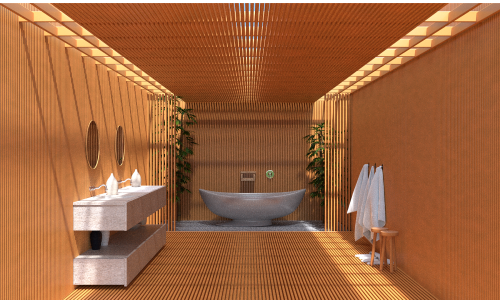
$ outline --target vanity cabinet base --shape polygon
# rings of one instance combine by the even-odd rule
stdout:
[[[122,285],[127,286],[166,243],[166,224],[161,225],[147,225],[121,232],[116,233],[110,237],[109,245],[101,248],[100,250],[89,250],[74,259],[74,285]]]

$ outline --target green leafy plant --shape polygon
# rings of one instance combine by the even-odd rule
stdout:
[[[306,155],[308,158],[312,159],[308,165],[306,170],[313,172],[313,180],[308,183],[313,185],[315,190],[310,193],[310,197],[313,198],[319,197],[321,200],[321,206],[324,206],[325,192],[325,159],[324,155],[325,151],[324,122],[317,125],[310,127],[314,132],[304,137],[310,145],[309,149]]]
[[[179,202],[181,194],[186,191],[192,193],[186,186],[190,179],[190,178],[187,174],[192,172],[191,165],[188,161],[188,157],[193,154],[193,145],[197,144],[192,136],[190,131],[185,128],[197,123],[195,115],[191,113],[192,109],[186,109],[176,106],[177,111],[175,123],[176,137],[176,201]]]

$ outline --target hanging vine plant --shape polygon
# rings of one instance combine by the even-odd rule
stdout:
[[[313,180],[308,183],[313,185],[314,189],[310,194],[310,198],[314,198],[318,197],[321,201],[320,205],[324,207],[325,191],[325,159],[324,155],[325,151],[324,122],[317,125],[310,127],[314,132],[304,137],[310,145],[309,149],[306,155],[308,158],[312,159],[308,165],[306,170],[313,172]]]
[[[188,157],[193,154],[193,145],[197,144],[187,127],[197,123],[196,116],[191,113],[192,109],[177,107],[176,106],[177,111],[175,123],[176,137],[176,201],[179,202],[181,194],[186,191],[192,193],[186,186],[190,179],[191,178],[187,175],[192,172],[191,165],[188,161]]]

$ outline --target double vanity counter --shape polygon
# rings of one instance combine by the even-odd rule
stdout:
[[[166,225],[137,225],[143,220],[166,205],[166,186],[149,186],[133,187],[129,186],[118,190],[118,195],[109,195],[103,194],[78,201],[73,203],[73,219],[75,231],[119,231],[110,237],[108,246],[104,246],[99,250],[89,250],[74,259],[74,285],[128,285],[166,243]]]

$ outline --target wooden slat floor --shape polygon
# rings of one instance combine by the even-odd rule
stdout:
[[[114,286],[105,286],[79,287],[65,299],[267,299],[437,299],[401,270],[391,274],[387,266],[383,271],[360,262],[354,255],[371,251],[369,246],[354,244],[352,232],[167,232],[167,244],[127,288]]]

